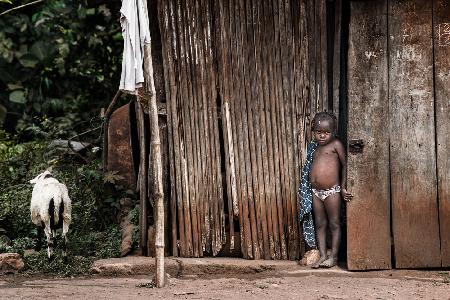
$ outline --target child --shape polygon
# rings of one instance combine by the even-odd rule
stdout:
[[[317,146],[314,152],[310,173],[310,182],[313,196],[312,203],[312,207],[315,219],[317,242],[320,254],[320,259],[311,267],[315,268],[324,267],[329,268],[336,265],[338,252],[341,238],[340,218],[341,196],[346,201],[351,201],[352,195],[346,189],[346,158],[343,144],[336,138],[337,122],[336,118],[333,114],[326,112],[320,112],[315,115],[312,123],[313,133],[313,138]],[[326,229],[329,225],[332,237],[332,251],[329,257],[326,256],[327,249],[326,244]]]

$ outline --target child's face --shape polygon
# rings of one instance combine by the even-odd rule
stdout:
[[[325,145],[332,141],[334,138],[334,133],[333,135],[334,129],[334,124],[328,120],[322,120],[317,122],[318,124],[315,125],[314,130],[313,132],[315,141],[320,145]]]

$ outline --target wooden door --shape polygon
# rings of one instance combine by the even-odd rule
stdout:
[[[407,268],[421,268],[450,266],[450,164],[449,160],[450,140],[449,129],[450,105],[448,100],[450,93],[450,0],[384,0],[386,1],[352,2],[348,60],[349,104],[349,187],[356,197],[348,206],[348,264],[350,269]],[[391,260],[391,248],[394,255]]]
[[[392,222],[396,268],[437,267],[441,266],[436,180],[436,159],[433,75],[432,14],[432,0],[390,0],[388,24],[389,32],[389,99],[390,121],[390,164],[392,199]]]
[[[351,2],[351,17],[349,37],[348,68],[348,105],[349,109],[348,140],[351,145],[348,157],[348,182],[350,191],[354,194],[354,200],[347,204],[347,243],[348,265],[349,270],[382,269],[391,268],[390,214],[389,193],[389,139],[387,135],[388,129],[388,113],[387,34],[387,0],[382,1],[358,2]],[[363,144],[357,144],[361,140]]]

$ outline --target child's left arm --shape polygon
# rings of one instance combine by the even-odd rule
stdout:
[[[353,196],[350,192],[347,191],[347,161],[345,153],[344,147],[341,141],[337,140],[336,141],[336,149],[341,165],[342,168],[341,173],[342,171],[341,178],[341,189],[342,193],[341,193],[345,201],[350,201]]]

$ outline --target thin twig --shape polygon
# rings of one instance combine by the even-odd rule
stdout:
[[[44,0],[38,0],[36,1],[35,1],[25,4],[9,9],[1,13],[0,12],[0,16],[1,16],[8,13],[25,7],[40,3],[46,1]]]

